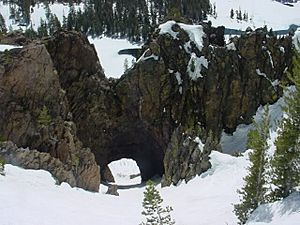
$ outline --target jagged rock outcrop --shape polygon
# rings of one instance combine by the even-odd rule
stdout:
[[[291,64],[292,52],[291,38],[289,36],[280,39],[268,35],[266,30],[262,29],[247,33],[238,38],[233,39],[231,44],[224,46],[224,27],[213,28],[208,24],[195,28],[201,41],[196,39],[184,25],[168,21],[169,32],[158,30],[143,48],[144,52],[134,67],[118,80],[109,80],[105,78],[94,49],[83,36],[75,33],[59,32],[45,42],[48,50],[60,75],[60,81],[66,92],[73,118],[78,128],[78,135],[85,145],[92,149],[100,166],[104,168],[109,162],[125,157],[135,159],[141,171],[142,178],[146,180],[155,174],[165,175],[165,184],[176,183],[181,179],[188,180],[209,168],[208,155],[212,149],[218,149],[218,143],[222,130],[231,133],[239,123],[249,123],[258,106],[274,102],[281,96],[282,90],[278,84],[287,82],[286,71]],[[198,144],[206,144],[203,151],[199,151]],[[81,61],[84,56],[88,57],[89,61]],[[77,46],[72,48],[59,46]],[[199,143],[195,143],[196,138]]]
[[[66,182],[74,187],[76,184],[76,180],[71,170],[64,165],[59,159],[52,157],[49,153],[45,153],[34,150],[29,150],[28,148],[24,149],[25,148],[19,148],[14,144],[10,141],[6,142],[0,142],[0,155],[4,158],[6,163],[21,167],[27,169],[43,169],[48,171],[57,179],[58,183]]]
[[[53,65],[51,57],[43,44],[35,43],[27,46],[22,49],[15,49],[0,54],[0,131],[1,139],[6,140],[10,140],[20,147],[27,147],[30,149],[36,149],[41,152],[49,153],[49,156],[56,158],[65,166],[65,170],[72,173],[76,183],[69,179],[71,185],[84,188],[93,191],[98,191],[100,182],[100,177],[99,168],[92,153],[87,148],[83,148],[81,143],[76,135],[76,126],[70,119],[68,102],[65,96],[65,92],[61,87],[58,75]],[[42,112],[44,109],[48,119],[42,118]],[[36,156],[32,152],[33,156],[23,155],[29,159]],[[21,160],[20,163],[26,166],[26,162]],[[38,164],[34,164],[34,168],[38,168]],[[45,168],[45,164],[41,164],[41,168]],[[53,173],[54,176],[58,174]]]
[[[108,163],[121,158],[133,158],[140,168],[142,179],[147,180],[156,174],[164,176],[163,185],[177,184],[182,179],[187,181],[210,168],[209,155],[212,149],[219,149],[219,140],[223,130],[231,134],[240,123],[249,123],[258,106],[274,102],[283,94],[279,83],[287,83],[286,72],[290,66],[293,53],[291,37],[278,38],[267,34],[267,30],[261,29],[243,34],[240,38],[234,38],[230,44],[225,46],[224,39],[224,27],[213,28],[208,24],[193,27],[171,21],[160,27],[143,47],[143,53],[137,63],[118,80],[106,79],[98,59],[94,46],[90,45],[86,37],[75,32],[59,31],[49,38],[43,40],[46,49],[39,44],[32,45],[36,52],[40,49],[42,57],[33,52],[26,54],[30,48],[12,51],[13,61],[14,55],[23,54],[24,65],[30,62],[36,68],[45,68],[40,71],[26,71],[31,75],[21,80],[25,85],[18,87],[19,83],[15,82],[24,72],[19,69],[17,62],[9,63],[2,62],[0,87],[3,87],[2,96],[0,130],[4,136],[18,144],[49,153],[69,166],[74,155],[82,155],[86,152],[90,160],[82,160],[91,163],[91,168],[96,168],[90,152],[82,149],[81,142],[94,153],[97,162],[103,170],[105,180],[111,180]],[[47,107],[54,122],[43,128],[38,128],[37,120],[43,106]],[[87,181],[89,176],[94,173],[83,174],[81,181]],[[36,74],[47,74],[47,79],[39,75],[34,79]],[[53,65],[56,69],[57,73],[53,72]],[[3,122],[7,116],[9,122]],[[47,80],[42,89],[43,81]],[[20,74],[16,78],[13,74]],[[31,79],[35,82],[26,82]],[[77,130],[71,121],[76,124]],[[35,86],[34,91],[30,85]],[[19,118],[24,118],[21,123]]]

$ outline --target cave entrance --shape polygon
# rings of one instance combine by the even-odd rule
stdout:
[[[114,178],[115,183],[119,186],[130,185],[136,185],[141,184],[142,180],[141,177],[141,173],[139,168],[135,160],[126,158],[122,158],[122,159],[114,161],[108,164],[108,166]]]
[[[164,172],[163,160],[164,156],[163,149],[156,139],[148,132],[144,129],[140,129],[137,127],[133,127],[135,128],[122,130],[124,132],[119,132],[114,137],[109,147],[110,153],[108,159],[108,164],[121,159],[125,162],[123,159],[127,159],[127,163],[130,163],[129,159],[135,162],[140,172],[141,182],[143,182],[155,177],[161,177]],[[115,180],[119,179],[114,176]]]

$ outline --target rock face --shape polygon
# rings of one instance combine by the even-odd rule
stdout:
[[[69,165],[75,162],[74,156],[83,157],[83,169],[80,177],[73,169],[76,185],[89,186],[85,182],[95,175],[96,166],[92,155],[82,147],[80,141],[94,153],[96,162],[103,168],[103,179],[113,180],[107,166],[110,162],[123,158],[133,158],[140,168],[142,179],[146,180],[157,174],[163,177],[163,185],[177,184],[181,180],[188,180],[210,168],[209,155],[212,149],[220,150],[218,144],[223,130],[231,134],[240,123],[250,123],[252,117],[259,105],[275,102],[283,93],[279,83],[287,83],[286,70],[291,66],[292,50],[292,42],[289,36],[281,39],[268,35],[266,30],[260,29],[245,34],[238,38],[233,39],[229,46],[224,44],[224,27],[213,28],[208,24],[192,28],[172,21],[161,26],[143,47],[143,54],[132,69],[117,80],[105,78],[94,47],[88,43],[87,38],[75,32],[59,31],[52,37],[43,40],[41,44],[12,52],[13,63],[6,63],[2,60],[0,71],[1,77],[0,85],[1,89],[1,111],[0,132],[5,138],[13,141],[19,146],[25,146],[45,152]],[[39,128],[37,123],[41,110],[46,105],[54,122]],[[31,71],[20,67],[30,62],[41,70]],[[14,54],[23,56],[20,61],[14,59]],[[21,78],[24,70],[28,77]],[[53,66],[58,71],[53,73]],[[9,61],[10,57],[4,56]]]
[[[224,27],[212,28],[209,24],[197,27],[201,35],[201,49],[196,40],[191,40],[191,34],[178,24],[171,22],[169,32],[162,32],[158,29],[143,49],[144,53],[136,65],[118,80],[109,80],[105,78],[92,45],[88,45],[85,37],[74,33],[61,32],[46,41],[46,45],[60,76],[60,81],[65,90],[74,121],[78,128],[78,135],[84,144],[92,149],[100,166],[104,168],[112,161],[122,158],[133,158],[139,166],[144,181],[156,174],[164,176],[164,185],[175,184],[182,179],[188,180],[206,170],[210,167],[209,158],[210,150],[219,148],[218,144],[222,130],[231,134],[239,123],[249,123],[258,106],[274,102],[281,96],[282,90],[277,84],[286,82],[286,69],[291,65],[292,51],[291,37],[278,39],[268,35],[266,30],[259,29],[236,38],[226,47],[224,43]],[[70,46],[76,44],[76,49],[56,46]],[[85,55],[89,60],[82,61]]]
[[[29,147],[29,149],[36,149],[41,152],[45,152],[50,154],[49,156],[56,158],[67,167],[67,171],[71,171],[76,183],[69,179],[71,185],[84,188],[93,191],[98,191],[100,180],[99,168],[96,163],[93,155],[89,149],[83,148],[81,143],[76,136],[76,127],[74,123],[69,120],[69,107],[68,102],[65,96],[65,92],[61,87],[57,72],[54,68],[51,57],[43,44],[36,43],[27,46],[22,49],[15,49],[4,53],[0,53],[0,119],[0,130],[1,138],[5,140],[10,140],[20,147]],[[43,109],[46,110],[48,121],[40,122],[44,119],[41,118]],[[45,168],[44,164],[41,164],[41,168]],[[37,168],[37,163],[32,167]]]

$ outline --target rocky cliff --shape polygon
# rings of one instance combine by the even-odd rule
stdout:
[[[58,148],[59,144],[54,140],[64,140],[65,132],[52,125],[47,126],[46,131],[40,131],[34,124],[42,107],[47,106],[51,117],[59,120],[54,124],[63,124],[60,128],[65,127],[66,121],[73,121],[77,128],[70,132],[76,143],[82,142],[84,147],[89,147],[95,155],[96,161],[105,172],[101,179],[109,179],[107,164],[121,158],[133,158],[139,166],[143,181],[157,174],[163,177],[163,185],[177,184],[182,179],[187,181],[210,168],[209,155],[212,149],[219,149],[219,141],[222,130],[232,133],[239,123],[249,123],[258,106],[274,102],[282,95],[281,83],[287,83],[286,72],[290,66],[293,53],[291,37],[278,38],[269,34],[264,28],[248,32],[240,37],[232,39],[230,44],[224,45],[224,27],[213,28],[208,24],[192,26],[169,21],[158,28],[151,38],[143,47],[143,53],[135,65],[118,80],[106,79],[94,48],[83,35],[73,32],[59,31],[49,38],[43,40],[41,44],[32,48],[40,48],[49,55],[47,63],[39,56],[35,61],[45,70],[30,72],[31,76],[17,83],[19,77],[10,79],[10,90],[6,93],[16,93],[17,97],[13,98],[7,94],[2,98],[1,118],[8,118],[8,122],[2,122],[1,131],[5,138],[13,141],[21,146],[29,146],[48,153],[64,162],[69,160],[68,153],[73,151],[68,147]],[[16,89],[13,84],[32,84],[29,80],[36,74],[44,74],[48,67],[57,69],[55,73],[50,68],[47,77],[50,86],[39,88],[40,82],[34,92],[26,91],[23,86]],[[6,106],[11,99],[18,99],[17,107],[25,105],[25,110],[13,108],[9,112]],[[13,67],[4,63],[4,74],[9,74]],[[29,118],[27,123],[17,123],[17,118]],[[25,54],[27,48],[11,54]],[[45,134],[51,137],[55,134],[57,138],[43,138]],[[6,77],[2,75],[1,80],[8,82]],[[24,60],[33,57],[31,52]],[[20,129],[11,131],[11,127]],[[23,62],[23,67],[29,63]],[[40,135],[34,135],[38,130]],[[52,145],[53,140],[56,144]]]
[[[99,168],[95,160],[94,156],[89,149],[83,148],[81,143],[76,136],[76,126],[70,119],[69,107],[65,92],[61,87],[58,74],[53,65],[52,60],[47,50],[43,44],[35,43],[27,46],[21,49],[14,49],[0,54],[0,132],[2,140],[10,140],[20,147],[27,147],[30,149],[37,149],[38,151],[47,153],[50,155],[38,155],[41,159],[36,162],[25,162],[24,159],[11,157],[9,155],[3,153],[7,162],[14,162],[15,165],[23,166],[27,168],[47,168],[46,164],[57,159],[64,165],[64,170],[71,174],[68,178],[57,176],[59,182],[68,181],[73,186],[81,187],[93,191],[98,191],[100,182]],[[58,171],[51,169],[52,174],[55,176]],[[17,148],[10,147],[10,152],[14,152]]]

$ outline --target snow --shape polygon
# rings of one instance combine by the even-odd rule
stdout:
[[[98,193],[92,193],[76,188],[70,188],[70,186],[64,183],[59,186],[55,185],[55,181],[48,172],[42,171],[26,170],[10,165],[5,165],[6,176],[0,176],[0,212],[1,224],[6,225],[51,225],[55,224],[66,225],[70,224],[77,225],[89,224],[114,225],[120,224],[125,225],[139,224],[143,218],[141,214],[143,194],[145,187],[119,190],[120,196],[118,197],[103,194],[105,187],[101,185],[102,192]],[[241,187],[243,183],[242,177],[246,174],[246,168],[248,164],[248,155],[237,158],[217,152],[212,152],[211,156],[212,162],[212,167],[209,171],[194,179],[187,184],[183,183],[177,187],[173,186],[166,188],[157,187],[161,194],[165,204],[173,207],[172,217],[176,220],[176,225],[199,225],[199,217],[202,225],[236,224],[237,220],[232,212],[234,204],[238,202],[238,195],[235,190]]]
[[[234,43],[232,42],[226,45],[227,50],[228,50],[231,51],[229,50],[236,51],[236,47]]]
[[[36,3],[34,7],[31,7],[32,12],[31,15],[31,24],[34,30],[38,30],[37,29],[40,25],[40,23],[41,19],[46,20],[46,8],[44,4],[42,3]],[[23,29],[24,31],[27,27],[21,25],[12,18],[10,18],[10,11],[9,4],[4,4],[1,0],[0,5],[0,13],[3,15],[7,29],[11,26],[13,30]],[[60,22],[62,23],[63,19],[63,16],[67,16],[69,12],[70,9],[69,4],[55,3],[50,3],[49,6],[50,12],[55,15],[56,15]],[[83,9],[84,5],[83,3],[79,4],[74,4],[74,10],[76,11],[80,9]]]
[[[96,50],[101,62],[102,67],[104,68],[105,74],[108,77],[119,78],[124,72],[124,62],[126,58],[130,64],[135,58],[129,55],[118,55],[118,52],[123,49],[132,48],[138,48],[139,45],[131,43],[125,39],[116,39],[105,37],[94,38],[89,37],[89,41],[95,45]],[[44,3],[39,3],[32,7],[33,12],[31,14],[31,22],[33,29],[37,30],[40,25],[40,19],[46,20],[46,12]],[[11,27],[15,30],[21,29],[25,30],[27,28],[25,26],[21,26],[12,19],[10,19],[10,12],[8,3],[5,6],[1,0],[0,5],[0,12],[3,16],[5,20],[7,28]],[[54,3],[49,5],[50,11],[54,16],[55,14],[61,23],[63,20],[63,16],[67,16],[70,9],[69,4]],[[85,4],[81,3],[82,4],[74,4],[74,10],[76,11],[80,9],[83,10]]]
[[[300,53],[300,28],[298,28],[295,33],[294,37],[293,38],[293,43],[297,51]]]
[[[226,153],[242,152],[246,150],[247,136],[249,132],[253,127],[252,123],[248,125],[244,124],[237,125],[236,131],[232,134],[228,134],[223,131],[221,138],[221,142],[222,151]],[[285,104],[284,103],[284,97],[281,97],[277,102],[272,105],[269,105],[269,113],[271,125],[270,132],[271,139],[269,141],[270,149],[271,153],[275,151],[275,147],[274,143],[277,136],[277,128],[279,123],[283,117],[283,113],[282,108]],[[253,119],[258,123],[262,120],[262,118],[264,111],[264,107],[260,106],[257,111]],[[290,88],[284,92],[284,96],[288,96],[291,90],[292,92],[292,88]]]
[[[291,24],[300,25],[300,2],[295,3],[293,7],[286,6],[278,2],[271,0],[212,0],[211,4],[216,4],[217,17],[215,19],[213,15],[208,16],[208,20],[211,21],[213,26],[220,26],[224,25],[226,28],[230,28],[240,30],[246,30],[247,27],[255,28],[267,26],[268,29],[273,28],[273,30],[279,30],[288,29]],[[242,21],[243,22],[237,21],[236,17],[233,19],[230,18],[230,9],[237,10],[241,9],[242,15],[245,11],[248,12],[249,19],[248,22]]]
[[[1,44],[0,45],[0,52],[2,52],[6,50],[10,50],[16,48],[22,48],[22,46],[7,45]]]
[[[123,49],[138,48],[139,48],[139,44],[133,44],[128,41],[124,39],[115,39],[106,37],[100,38],[94,38],[90,37],[88,38],[90,42],[90,43],[94,44],[99,58],[101,63],[101,65],[104,69],[105,74],[107,77],[118,78],[124,73],[124,61],[127,59],[130,64],[131,62],[136,59],[132,56],[130,55],[119,55],[118,52]]]
[[[149,56],[145,56],[148,51],[150,51],[150,49],[147,49],[137,61],[137,63],[142,62],[140,61],[145,61],[149,59],[159,60],[159,57],[156,55],[152,54]]]
[[[194,140],[194,142],[198,144],[198,148],[202,153],[204,149],[204,144],[203,143],[199,137],[196,137]]]
[[[183,81],[181,77],[181,74],[178,72],[176,72],[175,75],[176,78],[179,86],[182,85]]]
[[[77,225],[101,225],[126,225],[139,224],[143,219],[141,214],[144,187],[136,187],[128,189],[119,189],[120,196],[118,197],[104,194],[108,188],[102,184],[100,193],[91,193],[78,188],[72,188],[67,184],[58,185],[48,172],[40,170],[26,170],[7,164],[5,168],[5,176],[0,176],[0,212],[1,224],[6,225],[51,225],[55,224],[64,225],[72,224]],[[247,174],[247,168],[249,164],[249,150],[240,157],[235,157],[214,151],[210,155],[212,165],[211,169],[187,183],[182,182],[180,185],[163,188],[156,186],[164,200],[164,205],[171,205],[174,210],[171,214],[177,225],[215,225],[226,224],[237,225],[237,219],[233,212],[233,205],[239,203],[239,197],[236,191],[244,185],[243,177]],[[295,193],[286,199],[270,204],[260,206],[253,215],[247,225],[297,225],[300,218],[300,193]],[[136,173],[137,169],[134,161],[130,159],[123,159],[109,165],[111,169],[123,169],[130,173]],[[194,141],[202,143],[197,137]]]
[[[280,46],[280,51],[283,53],[285,53],[285,48],[282,46]]]
[[[283,200],[268,204],[265,204],[258,207],[249,218],[247,225],[281,225],[285,224],[292,225],[299,225],[300,217],[300,192],[295,192]]]
[[[275,88],[279,85],[279,81],[277,79],[273,81],[269,78],[267,76],[265,73],[261,72],[259,68],[257,68],[256,71],[257,75],[264,77],[267,81],[268,80],[275,90],[277,89]],[[273,61],[271,55],[272,54],[268,52],[270,57],[270,62],[273,68],[274,68]]]
[[[204,76],[200,73],[202,72],[202,68],[205,67],[207,70],[208,66],[208,62],[206,58],[204,56],[198,57],[197,56],[195,53],[192,53],[187,68],[187,72],[189,75],[191,79],[191,80],[195,81],[199,78],[201,78]]]
[[[199,50],[201,51],[203,47],[203,39],[205,36],[205,34],[201,25],[190,25],[182,23],[177,23],[180,27],[188,33],[190,40],[194,42]],[[171,35],[174,38],[172,39],[177,39],[177,34],[179,33],[172,30],[172,26],[176,24],[176,22],[172,20],[164,23],[159,26],[160,31],[159,34],[162,35],[167,33]],[[190,42],[187,42],[185,48],[187,52],[189,52],[188,48],[190,48]]]
[[[136,162],[132,159],[131,159],[124,158],[119,160],[111,162],[108,166],[111,171],[117,185],[130,185],[139,184],[141,183],[141,179],[139,167],[138,167]],[[132,175],[136,176],[138,177],[131,178]]]
[[[175,76],[179,87],[178,90],[181,95],[183,90],[182,87],[183,81],[180,73],[178,72],[177,72],[174,74]]]

